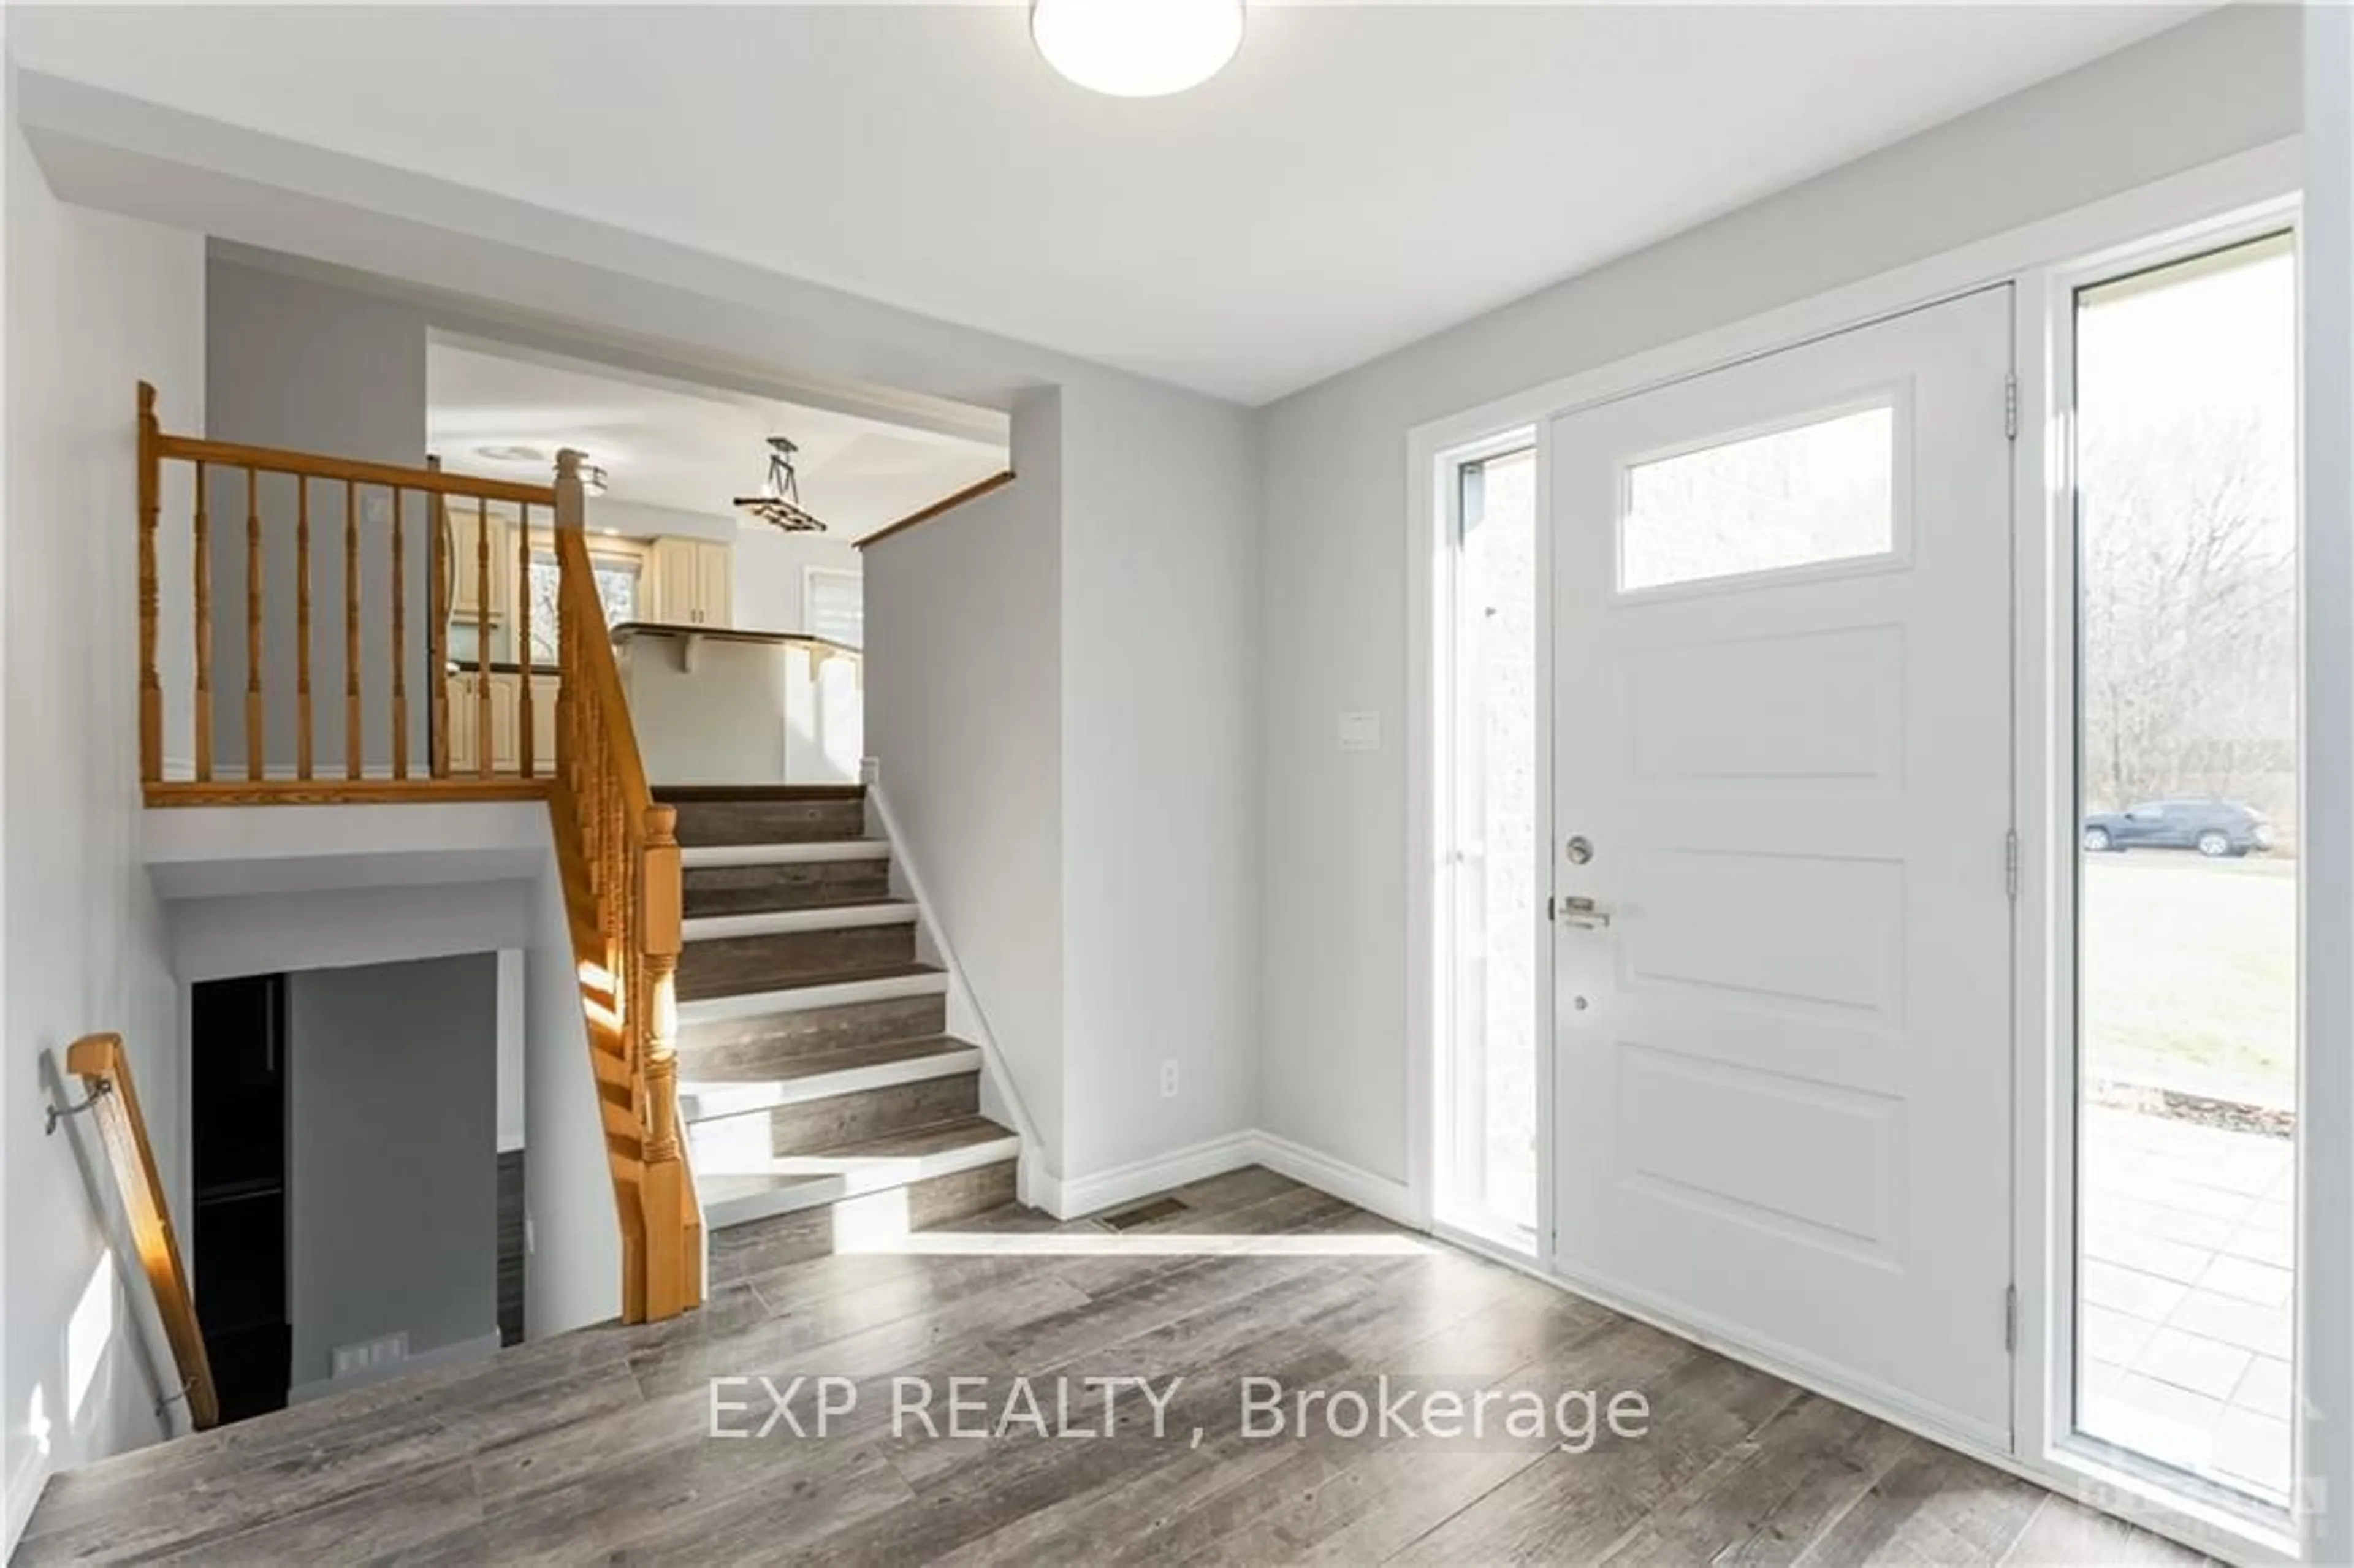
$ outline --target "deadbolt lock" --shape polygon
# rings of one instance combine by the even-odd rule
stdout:
[[[1565,845],[1565,855],[1570,863],[1582,866],[1592,862],[1594,851],[1590,840],[1583,835],[1570,837]]]

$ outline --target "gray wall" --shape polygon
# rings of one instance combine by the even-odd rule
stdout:
[[[1064,390],[1061,600],[1066,1019],[1066,1177],[1089,1176],[1246,1130],[1257,1119],[1257,712],[1262,678],[1255,596],[1259,574],[1258,450],[1255,420],[1238,408],[1132,380],[1103,378]],[[1180,1093],[1161,1096],[1161,1063],[1178,1064]]]
[[[1065,1077],[1062,642],[1062,418],[1059,396],[1045,391],[1016,404],[1012,432],[1016,482],[866,552],[866,736],[907,856],[920,874],[1036,1130],[1044,1169],[1062,1170]]]
[[[1087,376],[1016,402],[1013,485],[867,551],[867,740],[896,821],[1035,1124],[1044,1169],[1066,1180],[1091,1176],[1248,1129],[1257,1120],[1257,445],[1252,418],[1226,405],[1124,377]],[[1178,1064],[1180,1093],[1160,1094],[1162,1063]]]
[[[334,1347],[406,1330],[412,1355],[496,1333],[496,1144],[497,965],[494,953],[450,958],[302,972],[289,976],[290,1260],[293,1382],[297,1386],[330,1377]]]
[[[11,122],[5,132],[5,524],[0,524],[0,1145],[5,1245],[5,1521],[0,1521],[3,1557],[48,1474],[155,1438],[161,1337],[139,1331],[154,1315],[89,1118],[45,1139],[39,1109],[72,1096],[58,1080],[67,1046],[83,1033],[115,1030],[124,1035],[161,1163],[173,1170],[182,1149],[175,991],[164,957],[163,916],[140,863],[136,711],[134,381],[186,383],[184,414],[201,419],[202,243],[198,237],[59,203]]]
[[[207,263],[206,421],[211,439],[417,468],[427,455],[427,318],[413,305],[213,257]],[[242,471],[217,474],[209,488],[216,776],[241,777],[246,753],[248,497]],[[270,771],[290,775],[297,757],[296,482],[290,476],[264,476],[257,495],[263,520],[265,759]],[[315,482],[311,485],[313,732],[317,766],[340,776],[345,762],[345,486]],[[391,494],[383,489],[360,491],[363,767],[382,769],[392,762]],[[414,772],[424,772],[430,704],[426,674],[429,613],[428,507],[413,495],[403,505],[404,647],[409,710],[408,762]]]
[[[620,1251],[618,1204],[608,1162],[599,1086],[595,1079],[560,877],[552,863],[533,889],[533,933],[525,959],[524,1118],[528,1155],[525,1185],[526,1223],[532,1245],[525,1260],[525,1337],[535,1339],[616,1317],[620,1311]]]
[[[1264,410],[1261,749],[1262,1106],[1266,1128],[1385,1178],[1405,1179],[1408,1104],[1405,984],[1407,758],[1394,739],[1376,754],[1339,755],[1332,738],[1337,710],[1378,709],[1393,736],[1404,735],[1407,637],[1405,435],[1413,426],[1813,295],[2298,132],[2297,17],[2295,7],[2234,6],[2210,15],[1669,240],[1288,397]]]

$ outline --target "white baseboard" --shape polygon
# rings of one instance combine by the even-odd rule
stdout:
[[[5,1496],[5,1518],[0,1518],[0,1563],[10,1559],[42,1493],[51,1470],[41,1444],[30,1445],[15,1472],[8,1477]]]
[[[1060,1179],[1042,1171],[1036,1182],[1042,1205],[1057,1219],[1076,1218],[1256,1163],[1256,1133],[1242,1132],[1080,1178]]]
[[[1042,1171],[1036,1173],[1030,1202],[1060,1219],[1076,1218],[1156,1194],[1169,1189],[1257,1164],[1399,1224],[1420,1229],[1424,1225],[1405,1183],[1380,1177],[1277,1136],[1255,1128],[1082,1177],[1062,1179]]]
[[[1427,1228],[1430,1216],[1420,1212],[1406,1183],[1382,1177],[1273,1134],[1262,1131],[1254,1133],[1254,1160],[1279,1173],[1415,1230]]]
[[[482,1358],[500,1351],[503,1341],[501,1333],[495,1329],[485,1334],[458,1342],[414,1352],[405,1359],[340,1377],[318,1380],[292,1385],[288,1392],[289,1406],[338,1394],[433,1367]]]

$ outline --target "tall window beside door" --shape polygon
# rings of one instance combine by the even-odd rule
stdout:
[[[2293,1469],[2298,853],[2296,291],[2293,238],[2279,234],[2084,289],[2074,313],[2078,497],[2077,1256],[2075,1416],[2082,1436],[2266,1503],[2285,1501]]]
[[[1442,1023],[1439,1216],[1449,1224],[1521,1250],[1534,1251],[1538,1208],[1540,925],[1537,884],[1537,609],[1535,450],[1526,444],[1451,466],[1455,489],[1447,740],[1445,1009]]]

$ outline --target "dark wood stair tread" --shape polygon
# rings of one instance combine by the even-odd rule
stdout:
[[[984,1116],[972,1115],[807,1151],[809,1157],[822,1159],[860,1159],[913,1158],[975,1146],[1015,1136],[1012,1130]]]
[[[697,1002],[720,1001],[742,996],[795,992],[858,982],[938,975],[946,972],[936,966],[915,962],[779,975],[763,979],[729,982],[725,989],[700,992],[692,998],[681,997],[680,1005],[688,1009]]]
[[[787,1083],[885,1065],[976,1050],[970,1043],[947,1035],[938,1035],[876,1044],[828,1052],[787,1055],[769,1065],[732,1064],[715,1073],[697,1070],[692,1044],[680,1046],[680,1075],[683,1090],[701,1085]]]

